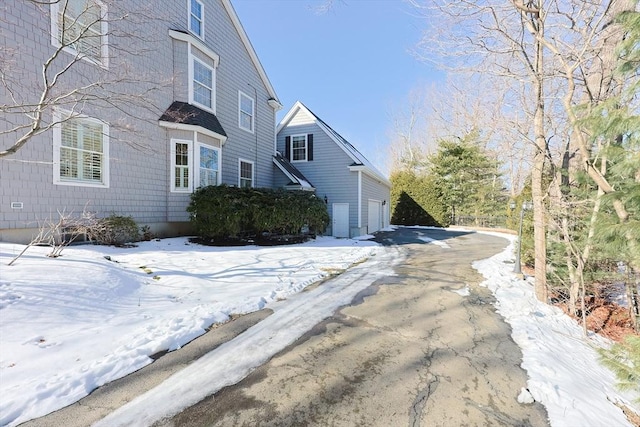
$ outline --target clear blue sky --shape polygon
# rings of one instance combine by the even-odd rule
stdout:
[[[387,145],[391,128],[393,111],[404,103],[412,89],[443,79],[443,75],[431,66],[414,58],[411,52],[419,40],[424,23],[409,4],[401,0],[334,0],[331,11],[319,15],[315,9],[324,4],[324,0],[232,0],[233,5],[284,108],[278,115],[279,120],[298,99],[355,146],[372,162],[384,172]]]

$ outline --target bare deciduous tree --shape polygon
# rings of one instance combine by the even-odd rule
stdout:
[[[532,156],[532,194],[534,206],[534,230],[536,295],[540,300],[547,301],[546,260],[547,209],[549,203],[549,191],[545,183],[546,170],[563,167],[563,150],[553,151],[551,144],[554,134],[559,135],[559,145],[565,148],[574,143],[585,169],[604,194],[615,191],[590,160],[590,151],[582,129],[575,128],[579,121],[574,108],[585,100],[584,94],[594,101],[608,96],[615,59],[611,54],[620,40],[620,33],[613,24],[616,13],[636,3],[631,0],[613,0],[605,2],[593,2],[577,0],[543,2],[539,0],[484,1],[480,2],[468,1],[435,0],[415,3],[425,14],[428,19],[439,24],[429,29],[422,45],[427,53],[425,57],[450,70],[458,72],[473,71],[507,81],[519,82],[525,89],[520,108],[531,113],[532,128],[524,137],[532,140],[535,149]],[[624,207],[616,201],[616,213],[624,221]],[[568,134],[571,129],[570,145],[564,137]]]
[[[109,111],[121,118],[109,123],[111,128],[122,130],[118,134],[122,141],[139,148],[147,148],[142,139],[138,137],[132,119],[155,122],[166,105],[161,105],[160,92],[172,84],[172,75],[165,70],[153,69],[133,69],[131,57],[143,55],[150,56],[159,42],[167,38],[166,34],[134,32],[130,30],[150,21],[163,22],[158,10],[150,10],[151,5],[140,5],[136,10],[126,9],[115,0],[104,0],[99,3],[87,1],[83,10],[70,10],[72,3],[65,0],[9,0],[0,7],[6,11],[19,8],[32,15],[29,21],[43,24],[28,30],[37,32],[35,39],[46,43],[42,48],[48,51],[37,70],[30,69],[27,61],[17,61],[21,46],[8,43],[0,47],[0,65],[2,72],[0,82],[0,158],[12,156],[37,136],[46,132],[62,122],[86,115],[88,111]],[[8,13],[6,18],[0,18],[4,32],[15,32],[22,22],[9,22]],[[58,34],[49,34],[56,29]],[[157,25],[158,29],[167,26]],[[144,25],[148,29],[154,26]]]
[[[38,233],[22,251],[6,265],[10,266],[17,260],[30,248],[37,245],[45,245],[50,247],[51,251],[47,256],[54,258],[61,256],[62,250],[82,236],[90,236],[98,234],[105,228],[105,223],[99,219],[95,213],[88,211],[86,207],[79,216],[74,215],[73,212],[59,211],[56,217],[51,217],[43,221],[40,221]]]

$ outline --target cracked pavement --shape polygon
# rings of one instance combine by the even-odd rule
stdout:
[[[517,398],[528,377],[521,367],[521,351],[510,337],[511,329],[494,310],[491,292],[477,285],[483,278],[471,267],[472,261],[489,257],[504,249],[508,241],[498,237],[462,231],[402,228],[397,231],[377,234],[376,239],[382,243],[395,246],[406,254],[406,259],[395,268],[396,275],[379,280],[355,298],[353,304],[339,310],[237,384],[224,389],[170,419],[159,422],[156,426],[403,426],[548,426],[547,413],[541,403],[519,404]],[[424,236],[445,242],[449,247],[426,243]],[[470,295],[458,291],[467,288]]]

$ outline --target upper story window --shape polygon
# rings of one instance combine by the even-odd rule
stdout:
[[[239,127],[250,132],[254,133],[254,99],[243,93],[244,92],[239,91]]]
[[[203,26],[204,20],[204,6],[202,2],[198,0],[187,0],[189,5],[189,29],[193,34],[202,39],[204,38],[204,30]]]
[[[188,87],[188,103],[194,105],[214,114],[216,113],[216,69],[219,64],[220,59],[218,55],[192,34],[174,30],[170,30],[169,34],[172,39],[186,44],[178,47],[181,49],[186,49],[186,53],[188,61],[186,75]],[[182,68],[184,64],[175,64],[178,68]]]
[[[86,59],[106,67],[108,63],[108,51],[107,40],[108,26],[106,18],[107,14],[107,6],[97,0],[62,0],[51,4],[51,28],[52,44],[81,58]]]
[[[291,137],[291,157],[292,161],[307,161],[307,135],[295,135]]]
[[[195,104],[209,111],[215,113],[215,60],[210,57],[193,45],[189,45],[190,69],[190,102]]]
[[[70,118],[61,120],[59,114],[55,119],[61,122],[54,126],[54,183],[64,185],[98,186],[108,187],[109,170],[108,125],[99,120],[91,118]]]
[[[244,159],[239,159],[239,187],[253,187],[254,163],[250,161],[242,160]]]
[[[214,91],[213,82],[214,69],[194,56],[192,58],[193,69],[192,92],[193,101],[210,110],[213,110],[213,95]]]
[[[308,134],[304,135],[299,135],[285,136],[285,157],[292,162],[304,162],[313,160],[313,134]]]

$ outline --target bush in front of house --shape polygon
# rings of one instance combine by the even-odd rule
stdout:
[[[124,216],[113,214],[108,217],[99,219],[95,225],[88,229],[87,233],[92,240],[99,244],[106,245],[124,246],[129,243],[136,242],[140,240],[139,226],[131,216]]]
[[[195,191],[191,196],[191,202],[187,210],[190,214],[191,222],[198,237],[204,241],[212,243],[218,241],[223,242],[231,240],[250,241],[268,240],[274,242],[279,241],[283,242],[300,241],[307,237],[320,233],[328,226],[329,218],[325,203],[312,193],[301,191],[289,191],[278,189],[239,188],[222,185],[203,187]]]

